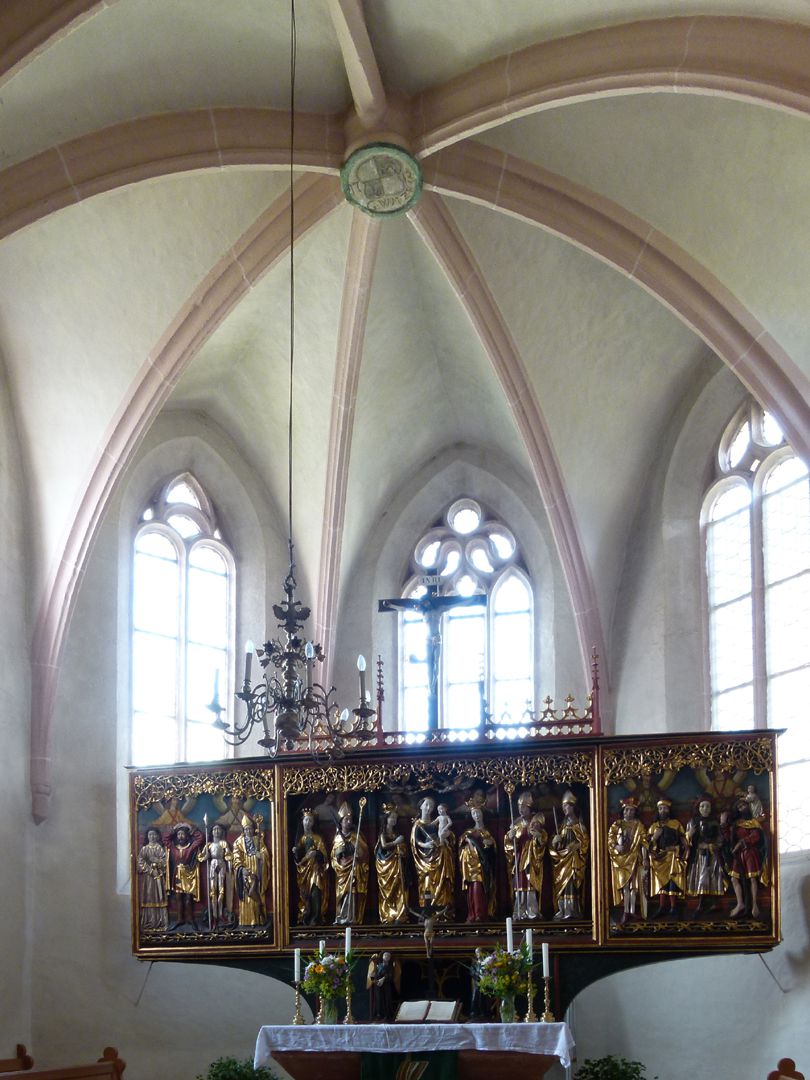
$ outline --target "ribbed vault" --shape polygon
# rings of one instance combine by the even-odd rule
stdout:
[[[658,92],[722,95],[804,118],[810,110],[810,27],[731,11],[728,16],[654,18],[621,25],[586,25],[594,16],[582,7],[582,27],[573,35],[545,38],[501,56],[483,57],[464,32],[471,63],[421,90],[402,83],[412,42],[387,40],[379,53],[379,19],[368,22],[360,0],[328,0],[301,27],[305,103],[333,93],[333,111],[306,108],[296,119],[294,194],[306,340],[313,359],[300,388],[323,435],[298,447],[307,533],[303,574],[313,585],[316,624],[330,655],[339,623],[346,568],[357,563],[359,532],[346,521],[353,509],[371,525],[384,513],[386,489],[402,487],[411,473],[453,443],[488,447],[534,477],[571,595],[585,683],[592,646],[610,671],[610,619],[640,467],[652,451],[648,435],[635,438],[627,416],[611,416],[611,403],[589,400],[587,387],[566,383],[566,373],[627,356],[630,341],[644,358],[614,367],[617,379],[632,380],[633,362],[650,366],[638,380],[639,406],[664,422],[711,351],[780,419],[795,448],[810,459],[810,392],[803,358],[793,357],[769,329],[771,312],[748,307],[684,245],[613,198],[476,138],[563,106],[570,110],[617,95],[648,95],[653,110]],[[98,394],[92,409],[82,412],[81,384],[58,422],[82,424],[95,440],[94,454],[54,463],[45,471],[33,449],[36,429],[58,410],[45,385],[37,405],[20,408],[20,439],[27,453],[34,514],[49,539],[36,555],[30,772],[36,819],[47,816],[51,780],[51,727],[64,639],[86,560],[116,484],[156,415],[164,408],[197,408],[226,423],[249,461],[251,432],[240,427],[242,385],[283,371],[278,326],[261,327],[278,308],[286,286],[289,192],[282,188],[246,229],[224,236],[219,257],[211,261],[155,336],[124,393]],[[222,195],[235,197],[257,172],[290,167],[288,114],[279,105],[286,75],[280,68],[263,104],[211,97],[204,106],[187,102],[203,92],[188,74],[185,103],[166,90],[166,109],[140,114],[133,98],[105,103],[105,120],[95,125],[92,108],[73,122],[67,137],[36,146],[32,153],[15,151],[15,127],[0,162],[0,280],[35,280],[32,268],[47,249],[74,242],[86,222],[82,259],[98,260],[98,276],[120,275],[121,302],[147,303],[158,284],[138,274],[145,239],[134,228],[120,257],[105,248],[101,215],[120,220],[133,190],[171,214],[172,198],[200,199],[200,176],[222,173]],[[49,57],[58,60],[60,48],[83,60],[82,80],[92,86],[96,56],[92,35],[103,41],[101,19],[136,27],[137,0],[11,3],[1,13],[0,77],[15,102],[22,88],[32,115],[49,86]],[[336,174],[348,151],[365,140],[400,138],[422,157],[428,191],[407,221],[378,224],[344,208]],[[35,348],[59,355],[60,321],[51,316],[46,296],[16,295],[0,308],[0,343],[17,405],[30,397],[26,358]],[[627,426],[628,471],[599,462],[599,445],[590,446],[595,471],[613,488],[609,506],[568,482],[575,468],[571,439],[554,439],[558,417],[577,400],[582,431],[579,446],[601,425]],[[557,275],[562,294],[581,304],[583,332],[554,337],[547,322],[527,330],[521,315],[534,304],[532,291]],[[368,452],[370,425],[391,430],[390,403],[396,397],[400,431],[413,433],[399,467],[393,455],[381,479]],[[80,337],[84,379],[118,361],[94,343],[94,321],[113,326],[116,312],[94,310],[88,296],[90,329]],[[284,479],[282,444],[269,433],[256,467],[267,469],[267,488],[278,492]],[[485,212],[490,236],[486,259],[475,253],[475,214]],[[233,47],[210,41],[211,61],[222,63],[226,88]],[[608,294],[630,325],[621,326],[598,306]],[[161,271],[176,276],[184,252],[169,253]],[[68,510],[49,501],[49,484],[66,493]],[[35,340],[28,327],[38,312],[44,321],[43,338]],[[534,338],[557,341],[553,353],[536,349]],[[271,33],[274,48],[287,34],[283,20]],[[790,209],[799,212],[804,192],[789,192]],[[223,373],[233,372],[233,384],[220,394]],[[335,76],[335,57],[343,58],[343,82]],[[317,90],[317,64],[328,74]],[[30,128],[18,145],[31,150]]]

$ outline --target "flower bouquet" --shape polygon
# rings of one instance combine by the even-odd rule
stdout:
[[[300,985],[301,991],[319,996],[321,1003],[321,1017],[319,1022],[328,1023],[336,1022],[338,1001],[344,998],[351,983],[351,973],[353,965],[352,953],[346,956],[339,954],[317,954],[306,965]]]
[[[511,954],[499,945],[494,952],[483,957],[479,962],[477,972],[479,988],[482,993],[500,999],[500,1013],[502,1022],[512,1022],[515,1018],[515,995],[527,992],[528,976],[532,966],[525,944]]]

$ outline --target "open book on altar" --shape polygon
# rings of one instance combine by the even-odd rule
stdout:
[[[449,1023],[456,1021],[460,1012],[461,1003],[457,1001],[434,1000],[402,1001],[395,1018],[395,1022],[400,1023],[443,1022]]]

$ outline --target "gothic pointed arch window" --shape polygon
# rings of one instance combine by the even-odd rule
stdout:
[[[234,631],[234,559],[220,532],[212,505],[200,484],[187,472],[167,481],[142,512],[133,545],[131,637],[131,762],[136,765],[219,759],[227,755],[226,743],[214,722],[216,715],[210,707],[217,701],[223,702],[223,718],[228,719],[228,704],[232,699],[232,662]]]
[[[431,591],[459,604],[446,606],[432,629],[418,611],[404,611],[400,616],[399,651],[400,727],[415,733],[427,729],[431,681],[435,678],[440,728],[472,730],[480,725],[485,711],[497,724],[518,725],[526,710],[534,708],[534,594],[513,533],[505,524],[487,513],[477,501],[466,497],[455,500],[415,545],[408,576],[402,592],[403,598],[422,599]]]
[[[810,848],[810,814],[804,792],[810,779],[810,722],[807,717],[807,702],[810,697],[810,479],[806,465],[793,453],[775,419],[751,400],[739,409],[724,431],[717,448],[714,479],[703,500],[701,526],[705,557],[711,725],[720,731],[771,727],[787,729],[779,741],[781,850],[796,851]]]

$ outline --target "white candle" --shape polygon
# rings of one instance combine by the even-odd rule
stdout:
[[[306,670],[307,688],[311,690],[313,681],[313,666],[315,651],[311,642],[307,642],[305,646]]]
[[[249,686],[250,682],[252,661],[254,648],[252,640],[246,643],[245,663],[244,674],[244,683]]]
[[[549,947],[547,943],[542,943],[542,957],[543,977],[548,978],[550,973],[549,958]]]
[[[506,936],[507,950],[510,954],[514,950],[513,929],[513,921],[511,917],[506,917]]]
[[[366,690],[365,678],[366,666],[366,662],[363,655],[359,655],[357,661],[357,665],[359,676],[360,702],[361,706],[365,704]]]
[[[527,955],[530,962],[533,960],[533,932],[532,928],[527,928],[525,931],[525,942]]]
[[[351,927],[346,925],[345,932],[345,942],[344,953],[347,957],[351,950]]]
[[[294,980],[297,984],[301,979],[301,948],[296,948],[294,952]]]
[[[325,954],[326,944],[326,940],[319,940],[319,954],[322,958]]]

